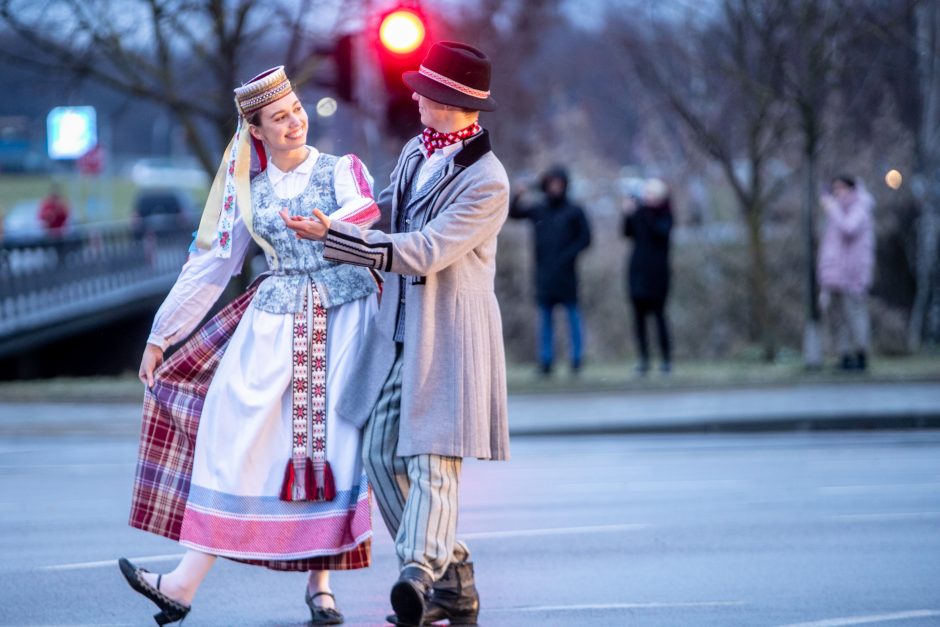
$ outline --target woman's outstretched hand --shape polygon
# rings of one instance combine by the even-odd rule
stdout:
[[[314,217],[294,216],[288,215],[286,210],[281,210],[279,214],[287,227],[294,232],[298,239],[305,239],[318,241],[325,239],[331,223],[330,219],[318,209],[313,210]]]
[[[152,389],[154,382],[154,372],[163,362],[164,352],[162,348],[154,344],[147,343],[142,358],[139,370],[138,377],[147,387]]]

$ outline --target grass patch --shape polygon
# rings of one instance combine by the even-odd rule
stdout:
[[[683,361],[677,363],[673,373],[666,377],[655,370],[643,378],[635,377],[631,366],[624,363],[604,363],[588,364],[576,378],[565,368],[558,369],[551,378],[541,378],[532,364],[510,364],[507,371],[509,393],[528,393],[543,394],[618,391],[672,391],[684,389],[714,389],[823,383],[829,384],[871,382],[940,381],[940,355],[920,355],[912,357],[881,357],[873,360],[866,374],[841,373],[830,369],[817,372],[805,372],[799,359],[782,359],[772,364],[745,359],[714,361]],[[76,403],[127,402],[140,402],[143,394],[142,385],[132,374],[114,377],[64,378],[40,380],[0,382],[0,402],[72,402]]]
[[[576,377],[565,367],[557,369],[551,377],[545,378],[539,375],[534,364],[512,364],[508,367],[507,376],[510,392],[523,393],[541,393],[640,390],[662,390],[747,387],[820,383],[892,382],[915,381],[940,381],[940,355],[927,354],[907,357],[874,357],[866,373],[844,373],[828,367],[820,371],[806,371],[798,355],[786,356],[770,364],[756,359],[741,358],[717,361],[681,361],[676,363],[672,373],[665,375],[654,369],[644,377],[636,376],[632,363],[588,363]]]
[[[52,185],[57,183],[61,193],[65,196],[72,211],[72,220],[77,223],[96,221],[125,220],[130,217],[134,200],[139,188],[130,179],[121,177],[84,177],[73,174],[47,175],[8,175],[0,175],[0,215],[5,215],[14,204],[21,201],[40,200],[48,194]],[[200,208],[205,196],[201,191],[186,191],[193,197],[196,207]]]

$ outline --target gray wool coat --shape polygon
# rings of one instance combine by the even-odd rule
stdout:
[[[380,306],[358,358],[357,378],[346,386],[336,405],[339,416],[361,427],[368,421],[397,353],[394,338],[398,314],[400,275],[406,276],[401,415],[397,455],[402,456],[425,454],[503,460],[509,457],[505,367],[501,319],[494,289],[497,236],[508,215],[509,183],[503,166],[491,150],[487,131],[469,139],[449,164],[443,177],[423,199],[413,215],[423,226],[415,231],[389,234],[334,220],[324,242],[324,257],[330,260],[369,267],[386,274]],[[406,145],[391,176],[391,183],[376,199],[383,212],[390,211],[394,226],[404,190],[422,160],[421,143],[417,137]]]

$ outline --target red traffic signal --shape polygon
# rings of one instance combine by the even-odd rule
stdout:
[[[376,16],[374,35],[378,63],[385,86],[385,97],[384,104],[387,132],[404,137],[410,137],[421,128],[416,104],[412,99],[412,90],[402,82],[402,72],[417,71],[430,46],[430,32],[432,28],[417,3],[398,4],[393,9]]]
[[[422,17],[413,11],[406,9],[399,9],[389,13],[382,19],[379,29],[380,42],[385,49],[393,53],[405,55],[416,51],[424,42],[426,35],[426,29]]]

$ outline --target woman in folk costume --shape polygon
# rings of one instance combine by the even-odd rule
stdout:
[[[353,379],[351,366],[376,309],[377,279],[367,270],[324,261],[322,244],[301,240],[288,230],[279,214],[310,215],[318,208],[336,220],[367,226],[379,218],[367,170],[355,156],[335,157],[306,145],[308,118],[282,67],[276,67],[235,90],[239,127],[226,152],[209,196],[192,253],[156,318],[141,362],[140,376],[146,387],[142,435],[130,525],[175,539],[189,549],[175,570],[160,576],[120,560],[121,571],[131,586],[159,606],[158,624],[184,619],[199,585],[218,555],[278,570],[310,571],[306,600],[315,625],[343,622],[329,588],[328,571],[367,567],[370,560],[371,528],[368,485],[362,468],[360,432],[354,425],[334,418],[333,404],[339,390]],[[263,249],[272,272],[205,324],[179,351],[163,363],[163,349],[187,337],[213,305],[233,275],[239,272],[252,239]],[[261,172],[250,180],[253,150]]]

